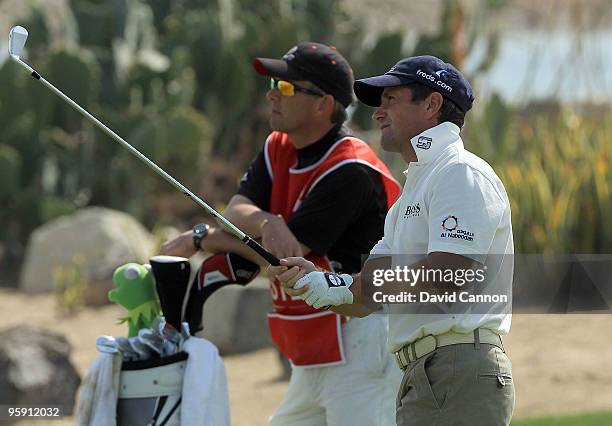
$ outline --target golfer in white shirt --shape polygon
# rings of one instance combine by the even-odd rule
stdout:
[[[500,336],[509,333],[511,318],[508,299],[513,269],[513,245],[510,206],[503,184],[489,165],[483,160],[465,149],[459,132],[474,99],[470,85],[460,72],[450,64],[432,56],[419,56],[401,60],[384,75],[355,81],[355,95],[365,104],[376,107],[373,118],[381,128],[381,143],[384,150],[400,153],[408,165],[402,195],[387,214],[383,237],[372,250],[361,274],[339,276],[317,271],[311,263],[301,258],[283,259],[281,267],[270,267],[269,272],[279,278],[290,294],[298,296],[314,307],[330,306],[336,312],[353,316],[364,316],[373,312],[371,293],[386,286],[371,285],[375,271],[387,271],[389,276],[405,267],[417,273],[410,284],[397,276],[391,285],[405,295],[406,303],[389,305],[390,315],[388,345],[405,375],[397,396],[396,415],[397,425],[509,425],[514,405],[514,387],[510,360],[505,353]],[[466,276],[486,275],[479,290],[488,303],[473,303],[476,297],[473,286],[462,286]],[[464,302],[428,304],[422,293],[444,298],[445,302],[459,300]],[[451,282],[437,274],[426,275],[425,271],[451,271]],[[381,290],[374,300],[381,301]],[[502,293],[490,298],[498,290]]]

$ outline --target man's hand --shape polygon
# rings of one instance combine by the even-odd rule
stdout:
[[[353,282],[352,276],[345,274],[339,275],[326,272],[314,271],[306,274],[296,282],[294,289],[300,289],[307,286],[308,290],[299,297],[306,301],[307,304],[318,309],[323,307],[349,304],[353,304],[353,295],[349,288]]]
[[[299,257],[291,257],[293,258],[281,259],[281,266],[268,266],[268,275],[273,277],[276,276],[287,294],[293,296],[297,296],[306,301],[307,304],[316,308],[349,304],[353,303],[353,295],[349,288],[353,281],[352,277],[347,274],[338,275],[331,273],[317,271],[315,265],[311,262]]]
[[[159,254],[162,255],[175,256],[188,258],[194,255],[196,252],[193,241],[193,234],[192,230],[189,230],[170,240],[169,240],[162,244]]]
[[[296,282],[308,272],[316,271],[316,267],[312,262],[300,257],[291,257],[280,260],[281,264],[280,266],[268,266],[267,275],[273,278],[277,278],[287,294],[291,296],[299,296],[306,292],[308,288],[293,289]]]
[[[304,256],[302,248],[299,242],[290,230],[282,217],[283,216],[269,215],[261,224],[261,237],[263,247],[279,258],[300,257]]]

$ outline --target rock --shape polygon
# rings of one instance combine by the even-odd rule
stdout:
[[[85,292],[86,303],[93,304],[108,303],[106,293],[112,286],[111,280],[114,269],[122,264],[129,262],[147,263],[152,249],[152,236],[138,221],[125,213],[105,208],[89,207],[80,210],[72,215],[59,218],[40,227],[33,232],[28,242],[24,265],[21,271],[19,288],[27,292],[48,292],[54,289],[54,271],[58,271],[60,267],[74,268],[77,264],[84,278],[89,284]]]
[[[76,370],[68,358],[72,347],[64,336],[45,330],[27,326],[18,326],[0,331],[0,400],[5,404],[28,406],[34,406],[61,407],[62,415],[71,415],[75,404],[75,395],[81,380]]]
[[[266,313],[272,309],[272,305],[268,282],[262,278],[257,278],[254,282],[245,287],[233,285],[222,288],[213,294],[207,301],[203,310],[203,330],[197,335],[206,338],[215,344],[223,355],[248,352],[272,346],[272,341],[269,335]]]
[[[108,292],[116,287],[115,286],[110,278],[93,280],[89,280],[83,294],[83,304],[87,306],[99,306],[108,305],[110,302],[108,298]],[[112,267],[113,271],[117,268],[116,267]],[[128,262],[121,262],[122,264]],[[110,274],[112,277],[112,272]]]
[[[156,233],[156,236],[161,242],[162,243],[169,240],[173,239],[181,234],[182,232],[188,230],[186,229],[182,231],[175,227],[171,226],[161,226]]]

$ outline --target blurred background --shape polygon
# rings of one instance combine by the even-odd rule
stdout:
[[[30,30],[24,57],[42,75],[207,202],[222,210],[268,133],[267,79],[255,75],[250,63],[254,56],[279,57],[300,41],[312,40],[335,45],[349,60],[357,78],[383,73],[402,57],[430,53],[454,64],[464,72],[475,88],[476,100],[462,135],[467,148],[485,158],[502,178],[511,200],[516,253],[610,253],[612,249],[612,3],[608,0],[433,0],[427,1],[365,0],[0,0],[0,34],[6,34],[0,45],[0,299],[7,308],[6,325],[26,323],[44,326],[67,335],[81,377],[96,353],[93,340],[97,334],[122,334],[113,321],[122,312],[104,304],[110,275],[115,266],[130,261],[146,262],[165,239],[210,218],[197,206],[7,59],[8,30],[17,23]],[[554,317],[517,317],[509,345],[517,376],[517,418],[612,410],[612,345],[600,336],[612,323],[607,315]],[[282,369],[265,336],[260,343],[225,349],[234,424],[262,424],[285,392]],[[372,128],[370,107],[352,105],[349,127],[373,146],[401,182],[402,159],[379,150],[378,132]],[[569,339],[572,352],[583,346],[585,352],[560,353],[558,345]],[[596,417],[592,424],[612,424],[612,416]],[[592,336],[597,336],[598,351],[588,351]],[[75,330],[74,321],[87,325]],[[578,424],[588,424],[588,414]]]

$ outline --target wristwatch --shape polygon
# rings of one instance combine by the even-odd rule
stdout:
[[[210,225],[201,223],[194,225],[192,232],[193,232],[193,244],[197,251],[201,250],[201,246],[200,246],[202,239],[206,237],[209,233]]]

